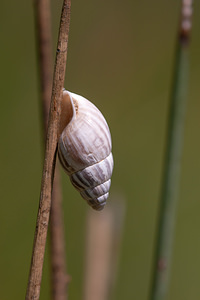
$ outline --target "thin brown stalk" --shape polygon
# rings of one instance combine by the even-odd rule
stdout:
[[[70,277],[67,273],[66,268],[65,245],[64,234],[64,226],[62,210],[62,197],[60,183],[60,175],[59,170],[60,169],[56,168],[55,172],[54,185],[53,187],[52,202],[50,220],[50,236],[51,264],[52,272],[51,276],[52,276],[51,280],[52,284],[52,300],[67,300],[68,296],[68,285],[70,281]]]
[[[37,46],[38,58],[38,65],[39,69],[40,81],[41,99],[43,116],[44,128],[44,135],[46,139],[46,134],[48,122],[50,103],[52,87],[53,72],[52,59],[53,61],[52,54],[52,47],[51,26],[50,5],[49,0],[34,0],[34,4],[36,35]]]
[[[62,196],[59,170],[56,166],[55,172],[55,176],[53,188],[51,212],[50,215],[50,241],[51,263],[51,278],[52,300],[60,300],[67,299],[67,288],[69,281],[69,276],[67,276],[66,265],[65,245],[64,238],[64,228],[62,210]],[[40,78],[41,100],[43,114],[44,132],[44,139],[46,135],[48,120],[52,86],[53,69],[52,62],[52,46],[51,27],[50,4],[50,0],[35,0],[34,5],[37,40],[38,60]]]
[[[51,204],[51,197],[53,184],[55,164],[57,148],[58,134],[58,129],[60,120],[62,91],[64,84],[67,54],[68,39],[69,33],[70,14],[71,2],[70,0],[64,0],[62,9],[59,33],[54,71],[54,75],[52,93],[50,111],[47,131],[46,146],[42,179],[41,188],[40,200],[37,220],[34,241],[31,265],[30,270],[28,285],[27,287],[26,300],[38,300],[40,296],[40,291],[45,249]]]

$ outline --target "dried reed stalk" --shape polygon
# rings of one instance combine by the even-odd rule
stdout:
[[[185,120],[187,94],[188,78],[188,65],[189,61],[188,52],[189,39],[191,27],[192,7],[192,0],[183,0],[181,10],[181,19],[176,52],[172,94],[171,97],[171,104],[169,114],[169,119],[167,139],[167,149],[163,182],[163,187],[161,197],[161,203],[160,220],[158,226],[157,249],[156,248],[155,267],[153,281],[150,299],[155,300],[162,300],[166,299],[169,286],[171,262],[172,258],[172,252],[176,215],[176,211],[178,199],[180,178],[181,174],[181,160],[183,149],[183,143]]]
[[[40,200],[33,247],[32,259],[31,264],[26,296],[26,300],[38,300],[40,295],[40,291],[42,275],[44,256],[49,219],[51,204],[51,197],[53,185],[54,173],[56,157],[58,136],[58,129],[60,120],[61,108],[62,91],[64,84],[67,54],[68,39],[69,33],[70,14],[71,2],[70,0],[64,0],[62,9],[58,41],[57,47],[56,60],[54,70],[54,75],[50,111],[47,132],[46,145],[44,161],[43,174],[42,178]]]
[[[67,276],[66,267],[65,245],[64,238],[64,229],[62,209],[62,196],[59,170],[56,165],[54,183],[53,187],[52,202],[50,217],[50,241],[51,263],[51,278],[52,300],[60,300],[67,299],[67,288],[69,281],[69,276]],[[50,0],[42,0],[38,1],[34,0],[34,5],[37,45],[40,80],[41,100],[43,114],[44,132],[44,142],[46,138],[51,95],[53,74],[52,55],[51,19],[50,6]]]
[[[51,262],[51,273],[52,295],[52,300],[68,300],[68,285],[70,281],[70,277],[67,273],[66,268],[65,243],[64,232],[64,225],[62,209],[62,195],[61,190],[60,175],[58,167],[56,167],[55,174],[53,189],[52,200],[51,212],[50,217],[50,240]]]
[[[52,46],[51,27],[51,23],[50,4],[49,0],[34,0],[35,25],[36,29],[36,39],[37,45],[38,63],[40,80],[41,100],[43,116],[44,130],[44,140],[46,139],[46,135],[48,122],[50,103],[52,88],[53,72],[52,59],[53,61],[52,54]]]

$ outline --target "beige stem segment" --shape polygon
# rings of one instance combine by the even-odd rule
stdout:
[[[86,264],[84,288],[84,300],[110,300],[116,282],[119,259],[121,241],[125,209],[124,200],[117,195],[114,203],[107,205],[103,212],[99,213],[89,209],[87,227],[86,259]]]
[[[110,210],[105,209],[102,213],[100,213],[90,210],[88,217],[88,227],[87,231],[88,235],[87,238],[86,261],[86,278],[84,294],[84,300],[103,300],[107,299],[108,291],[108,283],[110,279],[110,267],[112,243],[112,224],[113,226],[112,214]]]

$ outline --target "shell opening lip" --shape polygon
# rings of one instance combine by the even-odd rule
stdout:
[[[76,112],[74,102],[72,98],[72,95],[67,91],[63,88],[63,94],[61,104],[61,115],[60,120],[59,133],[58,131],[59,137],[60,137],[63,131],[68,125],[75,117],[76,116]]]

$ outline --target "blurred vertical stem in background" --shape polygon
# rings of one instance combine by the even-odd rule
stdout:
[[[153,283],[150,298],[152,300],[162,300],[166,299],[169,286],[170,272],[175,224],[176,218],[176,210],[179,192],[181,161],[183,146],[185,119],[188,79],[188,53],[189,39],[191,27],[192,7],[192,0],[182,0],[181,13],[180,29],[178,37],[175,60],[173,84],[172,89],[170,110],[169,113],[166,153],[166,157],[162,191],[161,198],[161,203],[160,220],[158,226],[158,234]]]
[[[67,300],[67,295],[68,278],[66,271],[65,242],[64,239],[64,229],[62,209],[62,196],[60,178],[59,170],[56,166],[52,197],[52,202],[50,218],[50,240],[51,262],[51,278],[52,300]],[[39,1],[35,0],[34,5],[36,32],[39,73],[40,77],[41,103],[43,112],[44,134],[44,142],[46,138],[51,95],[52,87],[53,71],[52,60],[53,62],[52,53],[52,47],[51,24],[50,0],[41,0]]]
[[[71,0],[64,0],[63,2],[58,39],[55,64],[51,100],[47,130],[46,144],[45,151],[43,171],[41,184],[41,188],[39,206],[36,225],[30,270],[28,284],[26,294],[26,300],[39,300],[43,267],[44,258],[47,234],[51,204],[55,166],[57,150],[58,134],[61,112],[61,104],[65,75],[67,55],[70,18]]]
[[[53,74],[52,57],[52,47],[51,26],[50,5],[49,0],[34,0],[34,10],[35,18],[36,36],[37,50],[38,62],[40,91],[41,91],[41,99],[42,111],[43,115],[44,141],[46,138],[46,134],[48,121],[50,104],[52,87]]]
[[[125,204],[124,200],[121,196],[117,195],[111,199],[113,199],[113,203],[109,203],[104,210],[100,213],[90,209],[87,216],[86,247],[86,256],[83,298],[85,300],[110,300],[115,287],[118,267],[120,250],[123,230],[125,208]]]

